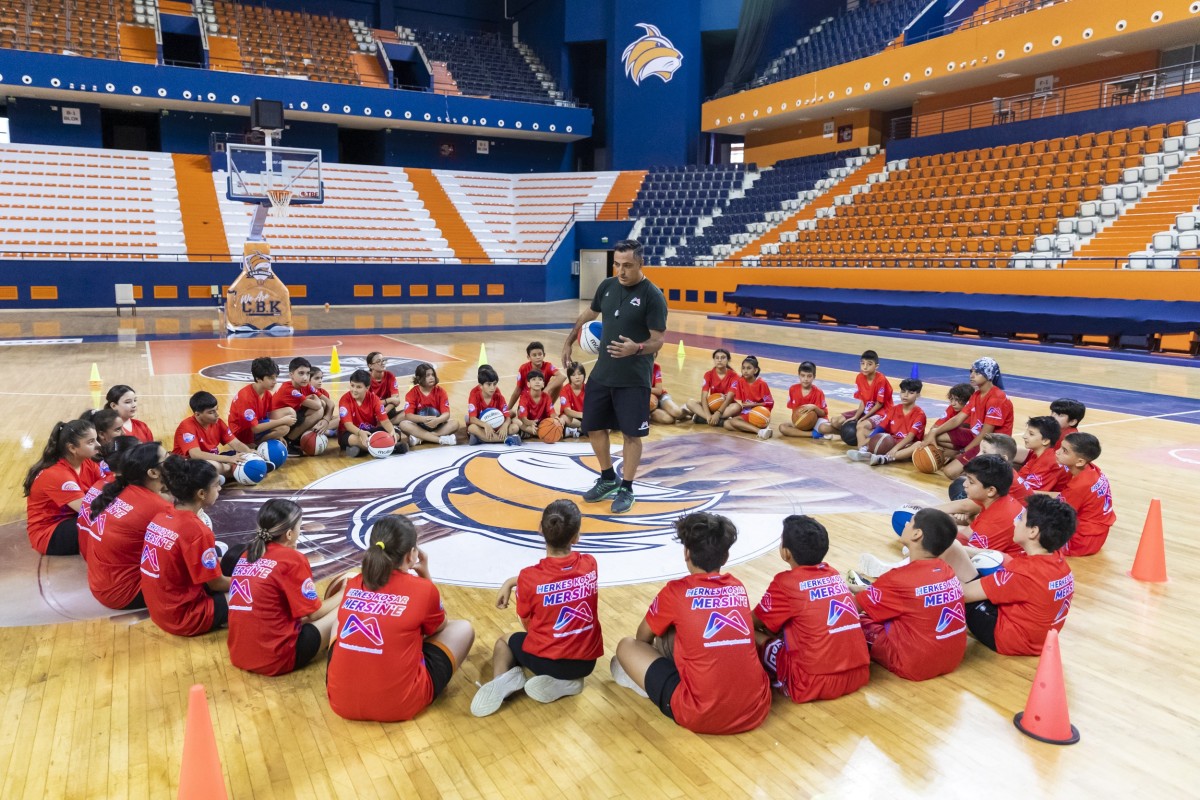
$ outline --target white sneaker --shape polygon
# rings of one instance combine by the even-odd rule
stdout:
[[[524,690],[526,695],[542,703],[551,703],[563,697],[576,695],[582,692],[584,684],[583,679],[573,680],[556,679],[550,676],[541,675],[532,677],[525,683]]]
[[[484,717],[496,712],[508,696],[524,688],[526,681],[523,670],[518,665],[485,684],[478,690],[471,703],[470,709],[473,716]]]
[[[870,463],[872,456],[864,450],[860,449],[853,449],[846,452],[846,454],[849,459],[856,462],[863,462]]]
[[[648,698],[646,691],[636,684],[626,672],[615,655],[611,660],[610,665],[610,669],[613,679],[618,685],[633,691],[642,697]]]
[[[909,563],[909,559],[905,558],[898,562],[892,563],[885,562],[872,554],[862,554],[858,563],[857,572],[866,577],[875,579],[879,577],[888,571],[895,568]]]
[[[762,440],[769,440],[772,436],[772,430],[769,428],[765,428],[757,432],[757,437]]]
[[[870,466],[878,466],[889,463],[893,460],[887,454],[874,454],[870,456],[869,462]]]
[[[415,448],[420,444],[422,440],[418,439],[416,436],[410,435],[409,438],[410,447]]]
[[[452,434],[447,434],[439,437],[439,443],[443,445],[456,445],[456,437]]]
[[[581,429],[577,427],[572,427],[574,428],[570,428],[570,435],[574,438],[578,439],[581,435]]]

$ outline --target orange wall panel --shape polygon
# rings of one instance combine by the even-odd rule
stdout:
[[[745,161],[767,166],[784,159],[822,154],[880,143],[882,114],[878,112],[862,111],[833,118],[835,133],[827,138],[824,134],[824,123],[830,120],[822,119],[750,134],[745,137]],[[848,142],[839,142],[837,138],[837,127],[846,125],[853,125],[853,138]]]

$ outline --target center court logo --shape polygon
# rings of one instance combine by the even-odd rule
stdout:
[[[645,30],[645,34],[628,45],[622,55],[625,73],[637,85],[650,76],[657,76],[665,83],[670,82],[674,74],[681,66],[683,55],[673,44],[655,25],[639,22],[636,26]]]

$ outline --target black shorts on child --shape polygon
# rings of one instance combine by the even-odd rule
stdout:
[[[654,661],[648,669],[645,676],[644,687],[650,700],[656,704],[664,715],[673,720],[675,719],[671,705],[671,700],[675,691],[680,684],[681,679],[675,662],[669,658],[663,657]]]
[[[508,645],[517,664],[537,675],[543,675],[562,680],[577,680],[585,678],[593,672],[596,660],[552,659],[532,655],[524,651],[523,646],[527,634],[523,632],[511,634],[508,640]]]

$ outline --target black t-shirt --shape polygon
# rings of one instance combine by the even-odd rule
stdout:
[[[607,345],[624,336],[637,343],[645,342],[649,338],[651,330],[666,331],[667,307],[663,293],[645,276],[638,284],[626,289],[615,276],[604,280],[597,289],[591,305],[592,310],[600,312],[603,326],[598,360],[591,374],[591,378],[608,387],[651,386],[654,355],[649,353],[615,359],[608,356]]]

